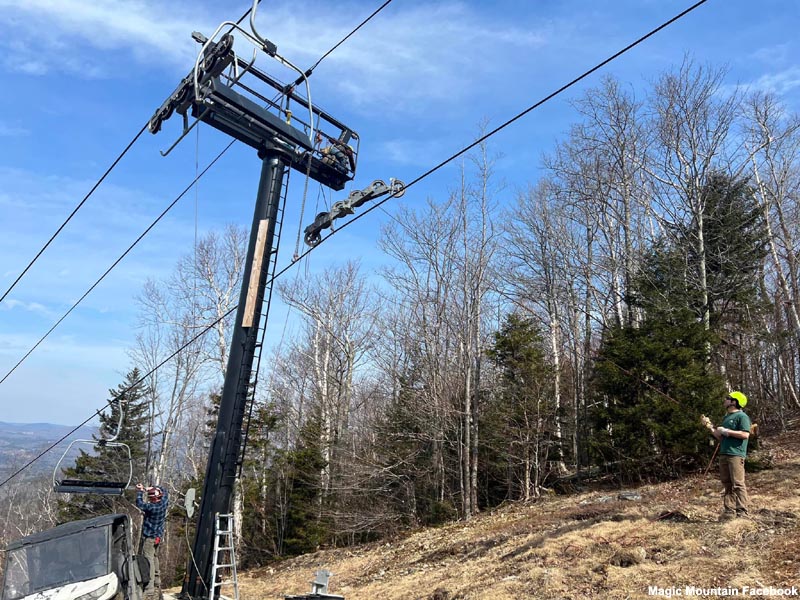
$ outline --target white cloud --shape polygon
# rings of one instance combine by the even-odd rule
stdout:
[[[502,13],[482,12],[458,1],[388,8],[332,54],[320,68],[339,90],[347,95],[359,106],[387,100],[408,110],[408,104],[436,101],[455,101],[482,79],[515,64],[523,56],[547,43],[547,26],[538,30],[525,23],[510,23]],[[331,12],[310,14],[308,21],[299,22],[289,16],[273,15],[276,21],[276,41],[280,51],[291,57],[298,56],[310,64],[352,29],[354,19],[352,14]],[[419,111],[426,110],[425,104],[419,104]]]
[[[336,88],[358,107],[389,100],[405,109],[426,108],[419,103],[451,101],[476,85],[474,81],[490,77],[547,42],[547,25],[511,22],[505,13],[454,1],[406,6],[390,6],[328,57],[314,79]],[[6,69],[42,76],[57,69],[86,78],[111,76],[120,71],[120,61],[132,58],[142,65],[160,64],[186,71],[193,64],[199,47],[188,35],[195,29],[209,35],[222,20],[239,17],[219,8],[214,18],[194,5],[183,5],[175,2],[95,0],[0,0],[0,7],[12,16],[11,35],[0,43],[5,49],[3,62]],[[285,2],[277,7],[261,5],[256,18],[260,33],[277,44],[279,53],[304,70],[350,31],[365,10],[360,3],[352,4],[353,10],[343,10],[340,4],[315,4],[306,10]],[[248,56],[252,49],[238,34],[236,52]],[[274,61],[260,63],[271,72],[283,69]],[[122,59],[107,56],[110,51],[122,52]],[[294,74],[286,73],[277,77],[294,78]]]
[[[3,304],[13,300],[16,311],[7,311],[0,327],[7,331],[16,315],[30,319],[35,315],[45,315],[52,321],[84,293],[87,289],[136,238],[167,204],[167,200],[133,188],[128,188],[106,182],[94,195],[44,253]],[[0,282],[7,288],[91,186],[92,182],[51,175],[38,175],[33,171],[0,167],[0,179],[5,187],[0,194],[0,210],[7,218],[0,239],[0,252],[5,270]],[[82,304],[83,309],[96,310],[109,305],[114,306],[114,317],[132,310],[130,301],[120,302],[119,297],[130,298],[136,293],[147,276],[161,276],[187,248],[184,229],[169,214],[109,275]],[[53,309],[50,314],[36,308],[35,303]]]
[[[6,18],[13,26],[7,30],[7,39],[1,43],[5,48],[4,66],[8,69],[34,75],[44,75],[55,69],[88,77],[96,77],[110,74],[104,63],[106,58],[102,53],[114,50],[124,50],[140,61],[167,61],[172,66],[177,64],[184,65],[195,56],[196,45],[188,35],[204,18],[195,11],[179,13],[174,5],[147,1],[83,0],[0,0],[0,8],[6,12]]]
[[[445,140],[439,139],[414,140],[410,139],[394,139],[386,141],[381,144],[381,154],[389,161],[396,164],[417,167],[428,167],[444,159],[452,153],[453,147],[445,147]]]
[[[18,308],[26,312],[35,313],[50,319],[56,316],[54,312],[48,309],[43,304],[36,302],[25,302],[14,299],[8,299],[1,304],[0,305],[0,309],[8,311],[12,311]]]
[[[788,59],[790,48],[788,43],[787,43],[763,47],[758,49],[750,55],[754,59],[772,65],[779,63],[783,63]]]
[[[24,364],[44,366],[48,364],[59,365],[58,369],[68,369],[72,367],[106,369],[111,365],[116,366],[125,365],[127,357],[124,343],[116,340],[96,341],[85,340],[85,336],[76,337],[74,334],[60,335],[51,335]],[[40,336],[35,337],[31,334],[15,333],[0,333],[0,355],[5,357],[3,366],[7,368],[15,363],[8,363],[12,358],[19,359]]]
[[[751,89],[773,92],[779,94],[784,94],[796,88],[800,87],[800,67],[794,66],[779,72],[765,74],[746,86]]]

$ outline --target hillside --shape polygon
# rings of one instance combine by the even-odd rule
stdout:
[[[428,599],[433,600],[477,599],[648,598],[648,585],[662,588],[660,596],[686,595],[685,587],[718,588],[717,595],[734,590],[743,595],[742,587],[794,586],[800,598],[800,438],[796,429],[761,441],[760,457],[773,461],[773,468],[747,475],[752,504],[752,518],[717,522],[721,508],[720,487],[714,467],[706,476],[698,475],[663,484],[643,486],[633,490],[641,499],[621,500],[618,492],[600,491],[542,499],[532,504],[510,504],[466,522],[417,531],[398,539],[346,549],[324,550],[239,575],[242,599],[278,599],[287,594],[308,594],[315,570],[325,568],[333,573],[329,593],[342,595],[348,600]]]
[[[43,423],[16,423],[0,422],[0,477],[5,477],[34,457],[73,429],[71,426]],[[84,426],[57,445],[53,451],[46,454],[25,473],[28,478],[46,473],[51,473],[57,462],[70,442],[76,439],[92,439],[92,435],[97,431],[95,427]],[[79,449],[75,448],[67,459],[74,459],[78,454]]]

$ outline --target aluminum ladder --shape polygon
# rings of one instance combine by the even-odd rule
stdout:
[[[239,593],[234,545],[233,514],[223,514],[217,513],[215,520],[215,534],[212,558],[211,580],[210,582],[208,600],[215,600],[221,596],[221,587],[226,586],[233,586],[235,600],[239,600]],[[227,574],[228,579],[224,579]],[[227,570],[227,573],[222,572]]]

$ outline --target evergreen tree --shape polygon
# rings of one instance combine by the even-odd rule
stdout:
[[[485,409],[482,427],[485,449],[487,503],[495,504],[507,498],[527,500],[538,495],[540,486],[549,473],[548,459],[557,459],[553,456],[548,456],[554,422],[558,417],[553,409],[553,384],[551,370],[545,359],[541,335],[534,321],[515,314],[509,314],[499,332],[494,333],[494,346],[487,353],[501,371],[500,392]]]
[[[722,173],[712,173],[701,190],[704,209],[703,232],[705,249],[707,285],[709,293],[709,306],[712,328],[718,328],[722,323],[735,321],[741,324],[750,320],[755,309],[761,305],[759,287],[767,246],[767,231],[761,210],[747,181],[734,179]],[[689,255],[690,264],[697,265],[697,256]]]
[[[308,420],[301,429],[295,449],[288,453],[287,461],[290,472],[290,489],[288,493],[288,513],[284,547],[286,554],[291,556],[313,551],[327,540],[328,528],[325,522],[323,506],[321,473],[326,464],[322,453],[321,440],[321,419],[318,412],[310,415]]]
[[[141,372],[135,367],[115,389],[110,389],[109,407],[100,413],[100,429],[93,437],[96,442],[91,453],[81,449],[74,466],[64,470],[63,479],[76,479],[116,481],[127,481],[129,474],[129,464],[127,454],[123,449],[107,445],[103,442],[119,431],[116,441],[126,444],[130,448],[133,470],[133,482],[144,480],[147,462],[146,429],[148,418],[148,407],[145,384],[140,382]],[[81,519],[116,512],[128,512],[135,498],[135,492],[129,489],[123,497],[86,494],[71,494],[58,502],[59,518],[63,521]],[[123,414],[120,426],[120,410]]]
[[[636,277],[630,303],[632,307],[640,309],[642,313],[653,319],[668,321],[674,320],[679,321],[683,320],[685,311],[689,310],[700,317],[701,294],[696,286],[691,285],[689,275],[690,265],[685,251],[671,246],[663,239],[656,242],[647,254],[642,259],[642,264]]]
[[[711,328],[719,330],[725,323],[736,322],[740,325],[749,320],[761,307],[759,287],[766,250],[767,234],[761,211],[746,181],[732,179],[727,175],[716,173],[711,175],[701,191],[703,199],[703,241]],[[693,237],[693,224],[677,224],[678,235],[674,245],[663,239],[656,242],[644,258],[634,286],[632,303],[651,316],[668,319],[671,312],[689,308],[699,317],[703,312],[702,297],[698,283],[700,259]]]
[[[275,407],[269,404],[257,404],[249,421],[247,445],[241,479],[244,509],[242,529],[243,551],[239,559],[243,567],[262,564],[267,560],[274,558],[276,553],[275,532],[273,525],[275,514],[275,501],[274,496],[276,459],[275,450],[269,436],[277,429],[278,415]]]
[[[661,310],[647,317],[639,327],[618,327],[606,332],[594,366],[592,394],[590,450],[595,461],[624,480],[674,476],[684,469],[694,468],[706,461],[709,447],[707,433],[699,424],[699,415],[715,413],[724,392],[723,380],[707,370],[706,349],[712,338],[693,312],[685,308],[675,307],[672,311]]]

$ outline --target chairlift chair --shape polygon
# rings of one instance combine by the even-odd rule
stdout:
[[[131,483],[133,472],[133,462],[130,448],[127,444],[117,441],[121,428],[123,416],[123,411],[120,404],[118,424],[116,431],[113,436],[99,440],[89,439],[76,439],[69,444],[56,465],[53,472],[53,490],[58,493],[83,494],[116,495],[122,495]],[[73,448],[83,446],[99,446],[105,448],[117,448],[122,452],[123,462],[127,462],[127,480],[122,480],[125,476],[124,466],[117,477],[113,479],[106,473],[99,473],[97,479],[69,479],[63,478],[63,463]]]

